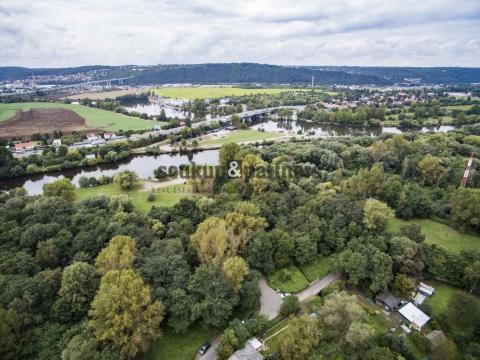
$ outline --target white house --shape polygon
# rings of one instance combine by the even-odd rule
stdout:
[[[85,158],[88,159],[95,159],[96,157],[96,155],[94,154],[87,154]]]
[[[433,287],[426,284],[422,282],[420,282],[418,288],[419,292],[427,296],[432,296],[435,290]]]
[[[52,144],[54,147],[58,147],[62,145],[62,143],[61,139],[54,139],[52,143]]]
[[[92,141],[97,140],[97,135],[94,133],[87,133],[87,141],[91,142]]]
[[[113,132],[105,132],[103,136],[105,140],[111,140],[116,138],[116,134]]]
[[[409,301],[407,304],[398,310],[398,311],[406,320],[410,322],[410,327],[418,331],[421,331],[422,327],[430,320],[429,316],[424,313]]]

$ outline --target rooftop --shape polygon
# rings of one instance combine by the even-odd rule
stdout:
[[[429,316],[428,316],[410,302],[407,303],[407,304],[398,310],[400,314],[406,318],[409,322],[414,324],[415,325],[420,329],[430,320]]]

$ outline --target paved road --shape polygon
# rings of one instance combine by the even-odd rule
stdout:
[[[300,302],[301,302],[312,296],[316,295],[331,283],[337,280],[341,277],[341,273],[331,273],[326,276],[325,277],[314,282],[307,288],[304,290],[296,294]]]
[[[261,296],[260,300],[261,304],[260,313],[265,314],[269,319],[273,319],[277,316],[282,303],[281,294],[269,287],[264,277],[262,277],[259,282],[259,287],[261,292]]]
[[[261,291],[261,296],[260,300],[261,304],[260,313],[265,314],[269,319],[273,319],[278,315],[282,302],[281,294],[269,287],[264,277],[262,277],[259,282],[259,287]],[[296,294],[300,301],[303,301],[308,298],[317,294],[331,283],[339,279],[342,274],[336,273],[330,273],[325,277],[312,283],[308,288]],[[205,355],[201,356],[196,355],[196,359],[203,360],[216,360],[216,351],[221,339],[221,335],[217,335],[211,342],[212,345]]]
[[[217,358],[216,354],[216,350],[220,343],[221,339],[221,335],[217,335],[215,338],[210,341],[211,345],[211,346],[205,354],[201,356],[197,353],[196,358],[198,360],[216,360]]]

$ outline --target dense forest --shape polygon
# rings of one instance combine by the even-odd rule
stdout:
[[[204,195],[182,200],[172,207],[153,207],[147,214],[138,212],[126,197],[97,197],[77,202],[73,186],[65,179],[46,185],[42,196],[28,196],[22,188],[0,194],[0,358],[5,359],[129,359],[138,357],[167,329],[182,334],[197,325],[225,330],[218,352],[220,359],[225,359],[251,336],[260,334],[268,328],[268,320],[257,313],[260,294],[258,283],[261,276],[289,266],[307,264],[320,257],[335,255],[337,268],[345,275],[346,286],[371,296],[390,289],[398,293],[408,292],[414,279],[424,276],[438,278],[476,294],[480,293],[480,252],[454,252],[426,242],[420,226],[408,225],[395,232],[387,227],[387,221],[395,216],[402,219],[434,217],[465,232],[480,233],[480,174],[475,172],[464,189],[458,187],[467,158],[471,153],[480,151],[480,132],[478,127],[468,127],[450,133],[387,135],[377,138],[359,137],[278,143],[263,148],[225,144],[220,151],[220,165],[227,167],[233,161],[240,161],[247,172],[235,180],[224,175],[195,185]],[[330,356],[341,350],[346,359],[417,359],[403,336],[390,334],[375,337],[352,296],[339,289],[330,289],[317,321],[307,316],[290,318],[289,337],[282,345],[281,353],[284,359],[306,359],[308,354]],[[465,359],[480,357],[480,309],[474,308],[467,331],[455,341]],[[273,167],[293,169],[288,176],[260,176]],[[285,317],[296,310],[296,305],[291,297],[281,308]],[[448,332],[448,322],[440,320],[435,326]],[[347,333],[338,330],[341,326],[349,327]]]
[[[282,66],[252,63],[212,63],[208,64],[190,64],[142,66],[87,66],[71,68],[53,68],[35,69],[16,67],[0,67],[0,80],[21,80],[33,75],[68,75],[90,71],[106,70],[109,78],[122,77],[131,77],[130,83],[138,85],[176,83],[194,83],[198,84],[229,83],[310,84],[313,75],[317,84],[363,85],[367,84],[384,85],[399,83],[418,84],[459,84],[480,82],[480,69],[455,67],[449,68],[393,67],[353,67],[331,66]],[[142,71],[136,71],[140,67]]]

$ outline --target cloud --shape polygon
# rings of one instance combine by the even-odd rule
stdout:
[[[232,0],[227,2],[209,0],[161,1],[139,0],[133,2],[129,0],[78,0],[74,2],[67,0],[3,0],[0,5],[0,65],[33,66],[37,67],[72,66],[91,64],[148,64],[171,63],[234,62],[246,61],[278,64],[319,65],[477,66],[480,53],[480,3],[476,0],[363,0],[275,0]]]

